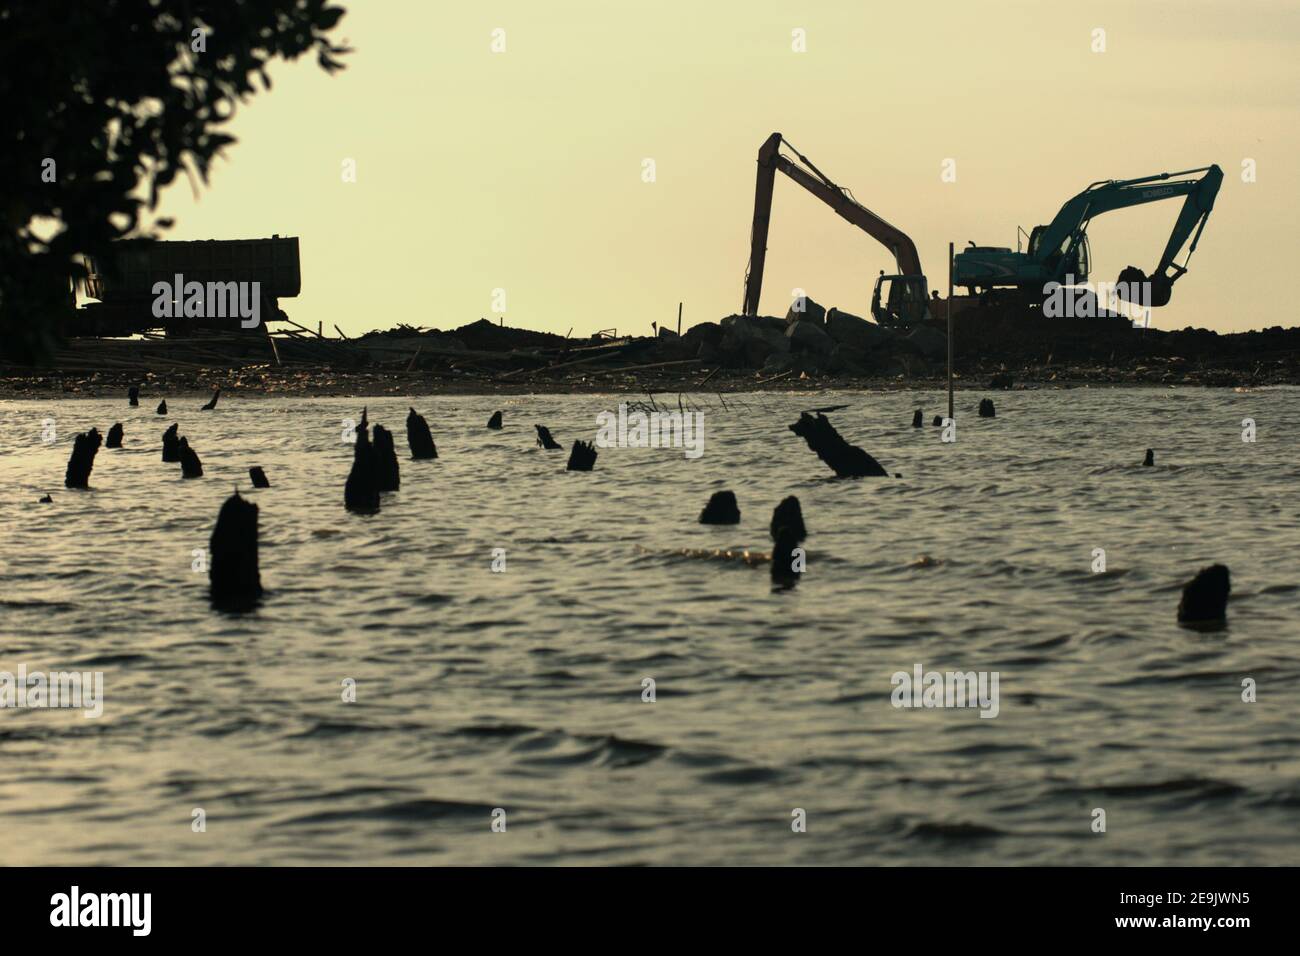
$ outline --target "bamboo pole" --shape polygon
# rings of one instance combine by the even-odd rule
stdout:
[[[954,421],[953,364],[953,313],[954,243],[949,242],[949,294],[947,304],[947,368],[948,390],[948,417],[950,421]]]

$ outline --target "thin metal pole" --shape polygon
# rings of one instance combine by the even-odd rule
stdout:
[[[681,329],[682,309],[683,303],[679,301],[679,306],[677,322],[677,333],[680,338],[681,333]]]
[[[948,416],[950,420],[954,420],[953,367],[953,301],[954,243],[950,242],[949,247],[949,294],[947,304],[947,344],[948,406]]]

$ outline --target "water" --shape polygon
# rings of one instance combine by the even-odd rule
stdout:
[[[939,394],[748,395],[707,409],[704,457],[687,462],[679,450],[605,449],[591,474],[565,474],[566,453],[534,448],[532,423],[547,423],[563,445],[595,434],[595,413],[616,407],[616,396],[420,397],[442,458],[402,464],[403,485],[373,518],[346,514],[341,494],[350,459],[340,420],[358,415],[362,400],[225,397],[215,413],[174,397],[168,419],[118,399],[0,403],[0,669],[103,671],[106,709],[99,720],[59,710],[0,710],[0,864],[1050,864],[1293,864],[1300,786],[1297,465],[1300,391],[1078,390],[997,394],[998,419],[975,418],[976,393],[959,393],[959,442],[909,427],[914,402],[941,412]],[[212,612],[190,552],[205,545],[220,504],[237,483],[261,507],[263,607],[244,617]],[[807,571],[796,590],[773,593],[766,568],[673,553],[683,548],[766,547],[771,508],[787,493],[800,496],[809,530]],[[925,668],[999,672],[1001,713],[893,708],[891,674]],[[786,427],[803,407],[849,402],[831,421],[903,479],[837,480]],[[1227,630],[1204,634],[1175,626],[1180,581],[1215,559],[1231,566],[1234,589]],[[124,451],[100,450],[88,493],[61,487],[73,432],[120,421],[127,431]],[[188,482],[159,460],[160,432],[175,419],[203,459],[207,477]],[[737,492],[743,524],[711,529],[694,520],[713,489]],[[369,399],[371,418],[403,436],[407,400]],[[246,468],[264,466],[274,487],[249,493]],[[1241,419],[1258,421],[1258,442],[1241,442]],[[493,409],[505,409],[504,432],[482,427]],[[1106,549],[1107,573],[1091,573],[1093,548]],[[792,809],[807,811],[807,833],[791,832]],[[1241,701],[1244,677],[1257,681],[1258,703]],[[1094,807],[1107,811],[1107,833],[1092,833]],[[493,808],[506,810],[506,833],[491,832]],[[493,548],[506,549],[506,572],[491,572]],[[57,443],[40,441],[45,417],[55,419]],[[356,680],[356,703],[342,702],[344,679]],[[656,702],[641,701],[645,677],[656,681]],[[206,811],[206,832],[191,830],[195,807]],[[1156,448],[1157,468],[1139,467],[1146,447]]]

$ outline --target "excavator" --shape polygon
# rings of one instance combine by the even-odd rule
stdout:
[[[1086,283],[1090,267],[1087,229],[1092,217],[1114,210],[1181,196],[1186,198],[1160,260],[1150,276],[1131,265],[1119,274],[1117,293],[1127,301],[1138,301],[1132,294],[1141,289],[1145,300],[1139,304],[1161,307],[1170,301],[1173,283],[1187,271],[1187,264],[1196,248],[1224,176],[1217,164],[1178,172],[1158,174],[1134,179],[1095,182],[1065,203],[1050,224],[1035,226],[1028,236],[1027,252],[1008,248],[975,246],[974,242],[955,256],[953,282],[988,301],[995,295],[1031,305],[1040,304],[1047,295],[1046,284]],[[1192,241],[1182,266],[1174,260],[1190,236]]]
[[[827,204],[839,215],[884,245],[894,257],[899,274],[878,276],[874,286],[870,312],[880,325],[910,327],[929,318],[928,287],[914,243],[907,235],[858,203],[848,190],[837,185],[785,140],[779,132],[773,132],[759,150],[749,267],[746,273],[743,309],[744,315],[757,315],[763,278],[775,175],[778,170]],[[783,143],[795,154],[797,162],[782,154],[780,150]]]

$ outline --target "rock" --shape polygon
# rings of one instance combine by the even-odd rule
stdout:
[[[1191,624],[1226,621],[1226,608],[1231,589],[1229,569],[1222,564],[1215,564],[1200,570],[1193,579],[1184,586],[1176,617],[1180,623]]]
[[[495,430],[500,430],[503,426],[503,416],[501,411],[496,411],[490,418],[486,427]]]
[[[818,325],[824,325],[826,318],[826,309],[805,295],[794,300],[786,314],[785,321],[789,324],[799,321],[805,321]]]
[[[121,423],[115,423],[110,429],[107,435],[105,443],[105,447],[110,448],[121,448],[124,435],[123,427]]]
[[[781,320],[768,317],[732,316],[722,321],[723,335],[720,345],[721,351],[751,368],[759,368],[771,353],[783,354],[790,351],[790,343],[784,333],[785,325]]]
[[[542,425],[535,425],[537,436],[537,445],[547,450],[562,450],[562,446],[557,442],[554,439],[546,426]]]
[[[572,447],[570,457],[566,466],[567,471],[592,471],[597,457],[597,453],[593,444],[588,442],[575,441]]]
[[[182,467],[182,477],[186,479],[199,478],[203,476],[203,470],[199,457],[190,446],[186,438],[182,436],[179,441],[179,460]]]
[[[210,401],[201,407],[200,410],[213,410],[216,406],[221,393],[219,386],[215,391]]]
[[[733,492],[725,490],[716,492],[712,495],[699,517],[699,523],[704,524],[723,525],[738,524],[740,520],[740,513],[736,497]]]
[[[139,401],[139,386],[131,386],[128,391],[128,402],[130,407],[138,407]]]
[[[942,416],[937,415],[932,418],[932,426],[937,427],[942,427],[944,420]]]
[[[1154,466],[1154,454],[1152,449],[1148,448],[1146,451],[1145,458],[1143,462],[1143,466],[1150,467]]]
[[[806,537],[806,531],[798,498],[794,496],[786,496],[774,510],[769,529],[770,535],[775,541],[781,528],[785,527],[791,530],[798,541],[803,541]]]
[[[880,347],[894,340],[895,334],[874,323],[855,315],[832,308],[826,315],[825,330],[832,339],[839,343],[867,352]]]
[[[912,424],[912,428],[919,428],[923,427],[923,415],[921,409],[917,409],[914,413]]]
[[[991,399],[985,398],[980,401],[978,408],[978,416],[981,418],[996,418],[996,413],[995,406]]]
[[[835,343],[826,361],[828,369],[833,372],[855,374],[866,374],[869,358],[866,353],[857,348],[840,343]]]
[[[831,337],[819,326],[807,320],[797,320],[789,324],[785,334],[790,343],[790,350],[795,353],[808,354],[822,358],[829,356],[835,344]]]
[[[988,387],[992,389],[1007,390],[1011,389],[1013,385],[1013,380],[1011,374],[1004,372],[994,374]]]
[[[928,325],[922,324],[913,329],[906,339],[920,354],[929,359],[936,360],[947,357],[947,339],[945,334]]]
[[[804,411],[796,423],[789,426],[791,431],[804,438],[810,448],[840,477],[865,477],[888,476],[887,471],[868,453],[844,440],[825,417],[819,413],[815,418]]]
[[[53,499],[51,495],[47,494],[40,499],[39,498],[39,503],[53,503]]]
[[[791,355],[774,353],[767,356],[760,370],[766,374],[780,374],[789,370],[793,367],[793,361]]]
[[[683,341],[700,343],[709,342],[716,346],[720,343],[723,336],[723,328],[719,323],[709,322],[703,322],[695,325],[688,329],[682,336]]]
[[[178,425],[174,423],[162,435],[162,462],[175,463],[180,461],[178,430]]]
[[[162,400],[158,406],[157,405],[156,414],[161,415],[167,415],[167,404],[165,400]]]
[[[258,488],[270,488],[270,483],[263,469],[259,466],[254,466],[249,468],[249,474],[253,487]]]
[[[715,361],[720,354],[720,347],[723,337],[723,328],[719,323],[705,322],[696,325],[687,330],[682,337],[683,354],[687,357],[696,357],[706,362]]]
[[[407,437],[412,459],[417,460],[435,459],[438,457],[436,447],[426,420],[411,407],[406,421]]]
[[[373,449],[376,459],[378,486],[380,491],[395,491],[400,489],[400,471],[395,449],[392,433],[383,426],[375,424],[374,429]]]
[[[93,468],[94,460],[102,442],[101,434],[93,426],[89,431],[75,436],[73,449],[65,473],[65,486],[69,488],[87,488],[89,476]]]
[[[209,557],[210,598],[214,605],[231,608],[245,607],[256,603],[262,596],[258,558],[258,506],[244,500],[236,493],[226,500],[220,510],[209,544]]]

